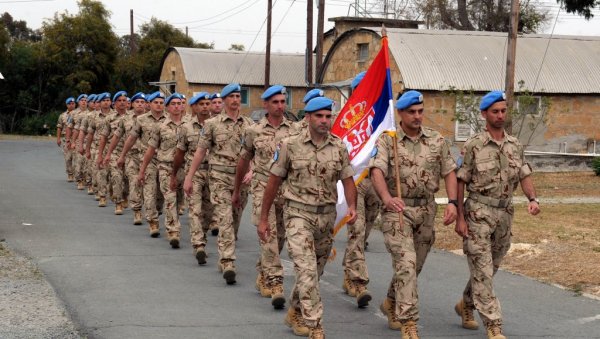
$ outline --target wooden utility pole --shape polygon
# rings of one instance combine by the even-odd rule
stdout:
[[[269,87],[270,83],[270,67],[271,45],[271,34],[272,12],[272,0],[268,0],[268,5],[267,26],[266,47],[265,66],[264,85],[265,91]]]
[[[512,121],[511,114],[514,104],[514,83],[515,73],[516,51],[518,27],[519,15],[519,0],[511,0],[510,22],[508,35],[507,54],[506,67],[505,90],[507,106],[509,114],[507,116],[506,125],[505,127],[508,133],[512,133]]]
[[[133,9],[130,9],[130,36],[129,40],[130,54],[133,55],[135,51],[135,47],[134,30],[134,24]]]
[[[313,39],[313,4],[312,0],[307,0],[307,19],[306,42],[305,63],[306,67],[305,72],[305,80],[308,85],[313,84],[313,61],[312,57]]]
[[[324,18],[325,4],[325,0],[318,0],[318,14],[317,33],[316,64],[315,71],[316,78],[320,77],[322,69],[323,56],[324,30]]]

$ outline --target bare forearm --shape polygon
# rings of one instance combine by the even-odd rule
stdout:
[[[116,135],[114,135],[110,143],[109,148],[107,152],[107,154],[112,154],[112,153],[116,147],[120,139],[120,137]]]
[[[204,159],[205,155],[206,155],[207,149],[199,147],[196,150],[195,154],[187,174],[186,176],[190,178],[192,178],[194,174]]]
[[[452,200],[456,199],[457,195],[457,180],[456,175],[454,171],[452,171],[444,177],[446,191],[448,199]]]
[[[251,161],[241,158],[240,158],[237,165],[236,170],[236,172],[234,184],[234,191],[238,191],[241,185],[243,179],[249,168],[250,162]]]
[[[527,197],[528,199],[532,199],[537,197],[533,182],[531,176],[527,176],[521,180],[521,186],[524,193]]]
[[[388,200],[392,198],[391,194],[390,194],[382,171],[378,168],[371,168],[370,174],[371,182],[377,194],[382,202]]]
[[[342,182],[344,189],[344,193],[347,204],[349,208],[351,208],[356,209],[357,199],[357,191],[355,183],[352,177],[349,177],[344,179],[343,178]]]
[[[282,181],[281,177],[271,174],[267,183],[263,196],[262,204],[261,209],[261,221],[268,222],[268,218],[269,212],[277,194],[280,185]]]
[[[178,172],[181,167],[183,163],[185,152],[182,150],[178,148],[177,148],[174,156],[173,165],[173,175],[176,175],[177,171]]]
[[[465,184],[462,180],[458,179],[457,184],[457,198],[458,202],[457,211],[459,217],[463,217],[464,219],[464,188]]]
[[[145,172],[146,169],[150,162],[154,156],[155,152],[155,148],[153,147],[148,147],[148,148],[145,154],[144,155],[143,162],[140,168],[140,172]]]
[[[124,145],[123,149],[120,156],[123,157],[127,154],[132,147],[135,142],[136,142],[137,138],[134,136],[129,136],[126,141]]]

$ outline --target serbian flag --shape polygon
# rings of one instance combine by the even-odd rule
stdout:
[[[342,139],[346,146],[349,154],[349,160],[355,171],[354,181],[357,186],[368,174],[368,164],[374,147],[379,136],[384,132],[395,132],[392,87],[389,62],[388,41],[386,35],[382,39],[382,47],[370,66],[360,84],[356,87],[348,100],[338,115],[332,127],[331,132]],[[334,230],[334,236],[346,223],[347,205],[344,194],[343,186],[340,180],[337,184],[338,194],[336,226]]]

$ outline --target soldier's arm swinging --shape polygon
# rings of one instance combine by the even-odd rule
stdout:
[[[465,219],[464,212],[464,190],[465,184],[462,180],[458,179],[457,184],[457,197],[458,203],[457,214],[457,218],[455,228],[455,232],[460,236],[464,238],[468,237],[468,226]]]
[[[456,200],[457,192],[457,180],[455,171],[451,171],[451,172],[447,174],[444,178],[446,191],[448,200]],[[443,218],[443,222],[446,226],[451,224],[451,223],[455,222],[457,215],[457,209],[458,207],[451,203],[448,203],[444,212]]]
[[[137,137],[135,136],[130,135],[126,140],[125,145],[124,143],[123,149],[117,162],[118,167],[122,167],[125,162],[125,157],[126,155],[133,146],[136,141],[137,141]]]
[[[536,199],[537,196],[535,190],[531,176],[526,176],[525,178],[521,179],[520,184],[521,182],[521,187],[524,193],[529,200],[528,207],[528,213],[532,215],[536,215],[540,213],[540,210],[538,202],[531,199]]]
[[[353,177],[350,177],[342,179],[342,183],[344,188],[344,193],[345,197],[348,207],[348,211],[347,218],[348,216],[347,224],[354,224],[358,216],[356,212],[357,196],[357,191],[355,183]]]
[[[61,146],[61,137],[62,129],[61,127],[57,127],[57,141],[56,141],[58,146]]]
[[[104,151],[106,144],[107,137],[103,135],[100,136],[100,137],[98,149],[98,156],[96,162],[96,163],[98,167],[102,167],[103,159],[102,155]]]
[[[248,170],[251,161],[243,158],[240,158],[237,165],[233,191],[232,196],[232,203],[235,208],[240,208],[240,189],[243,180]]]
[[[87,133],[86,148],[86,154],[89,160],[90,156],[90,150],[93,137],[93,132],[89,132]]]
[[[106,155],[104,159],[104,164],[105,166],[109,164],[112,153],[116,147],[120,139],[120,137],[115,134],[111,140]]]
[[[86,133],[83,132],[85,131],[80,131],[78,135],[79,149],[79,153],[83,155],[85,150],[85,145],[84,147]]]
[[[151,146],[149,146],[145,154],[144,155],[142,165],[141,163],[139,174],[137,180],[139,184],[143,184],[144,183],[145,171],[148,165],[154,156],[155,154],[155,148]]]
[[[387,209],[401,214],[404,208],[404,203],[400,197],[392,197],[388,189],[382,170],[378,168],[371,168],[370,172],[370,176],[372,184],[377,194]]]
[[[198,147],[194,153],[194,157],[191,164],[187,174],[186,175],[184,183],[183,188],[185,192],[188,196],[192,194],[193,185],[192,181],[194,174],[206,156],[207,150],[206,148]]]
[[[177,186],[177,178],[176,176],[184,161],[185,151],[182,150],[178,148],[176,148],[173,161],[172,170],[170,181],[170,186],[171,190],[176,190]]]
[[[259,224],[257,228],[257,232],[260,239],[265,243],[269,238],[270,234],[269,221],[268,223],[269,212],[274,201],[282,181],[282,178],[276,175],[272,174],[269,177],[264,193],[263,198],[260,217]]]

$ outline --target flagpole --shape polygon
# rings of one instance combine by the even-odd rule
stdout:
[[[394,169],[396,192],[396,196],[401,199],[402,197],[401,190],[400,169],[398,153],[398,148],[397,144],[398,142],[397,137],[397,133],[393,133],[392,137],[393,141],[394,163]],[[402,233],[404,228],[403,216],[403,212],[398,214],[399,220],[399,229]],[[387,39],[387,34],[385,26],[386,25],[382,25],[382,29],[381,31],[383,39]],[[398,128],[395,125],[394,128]]]

